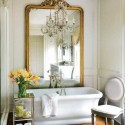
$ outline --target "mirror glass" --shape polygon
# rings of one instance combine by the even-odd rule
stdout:
[[[81,42],[83,42],[81,36],[81,21],[81,14],[79,9],[72,9],[67,10],[67,23],[68,21],[70,27],[69,29],[65,28],[65,30],[61,31],[56,31],[56,33],[52,30],[54,29],[50,29],[49,33],[47,27],[46,29],[47,23],[47,22],[51,16],[54,20],[55,19],[54,15],[57,10],[49,8],[35,8],[35,7],[31,9],[30,10],[28,14],[28,22],[26,22],[27,27],[26,32],[26,40],[27,46],[26,50],[28,57],[27,55],[26,61],[27,69],[31,70],[34,74],[38,75],[42,78],[37,86],[39,88],[59,87],[57,83],[55,82],[57,79],[61,81],[59,82],[65,87],[78,87],[83,86],[83,78],[81,75],[82,71],[80,70],[81,66],[84,67],[81,65],[81,61],[82,62],[80,58],[82,54],[83,49],[81,49]]]

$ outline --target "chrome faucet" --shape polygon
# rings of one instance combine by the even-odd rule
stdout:
[[[51,71],[50,78],[50,86],[48,87],[52,88],[56,88],[60,86],[59,85],[60,81],[59,83],[60,77],[58,71],[54,71],[50,70]]]
[[[51,76],[50,74],[50,88],[56,88],[57,86],[57,78],[56,74],[52,74]]]
[[[66,95],[65,87],[63,86],[62,81],[62,77],[63,73],[60,71],[59,75],[60,73],[60,75],[57,81],[57,84],[60,89],[61,87],[61,90],[59,94],[62,95],[64,90],[64,95]]]
[[[56,76],[52,70],[48,70],[47,72],[51,74],[49,75],[50,79],[50,83],[49,88],[56,88],[54,86],[56,82]]]
[[[61,89],[60,93],[59,91],[55,92],[57,93],[61,96],[63,93],[63,91],[65,96],[66,94],[65,87],[63,86],[60,79],[58,79],[57,82],[57,88],[61,88]]]
[[[50,76],[50,86],[48,87],[53,88],[61,88],[61,91],[56,93],[60,94],[58,95],[62,95],[63,90],[64,91],[64,95],[66,95],[65,87],[63,86],[62,81],[62,75],[63,75],[61,71],[59,73],[57,72],[52,72]]]
[[[64,92],[65,97],[66,95],[65,87],[63,86],[61,86],[61,90],[60,95],[62,95],[63,90]]]

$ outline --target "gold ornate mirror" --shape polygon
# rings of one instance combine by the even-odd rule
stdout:
[[[51,82],[51,78],[54,78],[55,74],[59,78],[60,76],[61,80],[61,83],[66,87],[79,87],[84,85],[84,15],[83,10],[81,7],[75,6],[71,6],[66,2],[62,0],[46,0],[39,5],[33,5],[31,4],[26,6],[25,11],[25,29],[26,51],[26,66],[27,70],[31,70],[34,74],[38,75],[41,77],[41,81],[39,83],[38,87],[46,88],[51,87],[52,87]]]

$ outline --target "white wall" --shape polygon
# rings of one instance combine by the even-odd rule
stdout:
[[[0,52],[1,50],[0,55],[1,60],[0,67],[1,72],[0,76],[1,90],[1,108],[2,110],[0,111],[4,112],[3,111],[8,105],[8,101],[7,101],[9,92],[8,87],[9,89],[8,84],[8,78],[9,80],[8,76],[9,58],[8,59],[9,55],[9,36],[8,27],[9,27],[8,23],[9,25],[8,20],[8,14],[9,16],[8,8],[6,7],[0,7],[0,18],[1,16],[0,20],[1,24],[0,22],[0,37],[1,35],[0,40],[1,41],[0,44],[1,44],[0,47]]]
[[[5,73],[6,69],[4,67],[4,63],[6,62],[6,58],[4,53],[6,49],[5,50],[5,46],[4,42],[6,42],[5,39],[6,38],[5,35],[5,31],[4,30],[6,29],[4,24],[5,18],[5,9],[6,8],[2,7],[0,9],[1,14],[0,12],[0,18],[1,16],[0,20],[1,18],[0,22],[1,22],[0,28],[1,26],[0,31],[1,29],[0,36],[1,36],[0,39],[1,43],[0,41],[0,54],[1,52],[0,59],[1,57],[0,66],[0,72],[1,70],[0,79],[0,83],[1,87],[0,85],[1,89],[2,87],[1,92],[1,105],[0,103],[1,107],[1,111],[2,113],[4,109],[6,104],[6,91],[3,90],[6,90],[6,84],[1,84],[7,81],[5,81],[6,75],[6,71]]]
[[[125,75],[123,74],[124,68],[124,62],[123,57],[125,56],[124,51],[124,45],[123,45],[125,41],[123,34],[123,30],[125,25],[125,23],[123,20],[123,11],[124,13],[123,7],[124,3],[123,5],[124,0],[101,0],[98,2],[100,2],[98,21],[100,22],[98,26],[99,26],[98,37],[99,35],[98,48],[98,78],[99,82],[98,86],[100,90],[103,90],[104,88],[105,83],[108,78],[112,76],[119,76],[123,77]]]
[[[125,0],[122,0],[122,42],[123,40],[122,44],[123,52],[122,56],[123,60],[123,74],[122,72],[123,76],[125,82]]]
[[[9,96],[9,80],[8,75],[9,71],[8,73],[9,65],[9,21],[8,14],[9,16],[8,8],[1,5],[0,6],[0,73],[1,71],[0,76],[0,85],[1,83],[0,87],[1,91],[0,90],[1,94],[0,92],[1,97],[0,99],[1,105],[0,103],[1,109],[0,107],[1,111],[2,114],[0,118],[0,123],[1,125],[5,125],[7,121],[6,119],[7,119],[9,108],[9,104],[8,106],[9,102],[8,100]]]
[[[107,80],[109,78],[113,76],[118,76],[122,77],[125,82],[125,0],[98,0],[98,89],[101,89],[99,90],[104,91],[104,87]],[[121,122],[120,117],[116,120],[119,122]]]

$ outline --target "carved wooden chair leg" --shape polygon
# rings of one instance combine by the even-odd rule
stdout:
[[[114,125],[114,119],[111,119],[111,125]]]
[[[124,116],[124,112],[121,116],[121,125],[125,125]]]
[[[107,116],[105,119],[105,125],[108,125]]]
[[[94,114],[92,114],[92,125],[96,125],[96,119],[95,121],[96,115]]]

